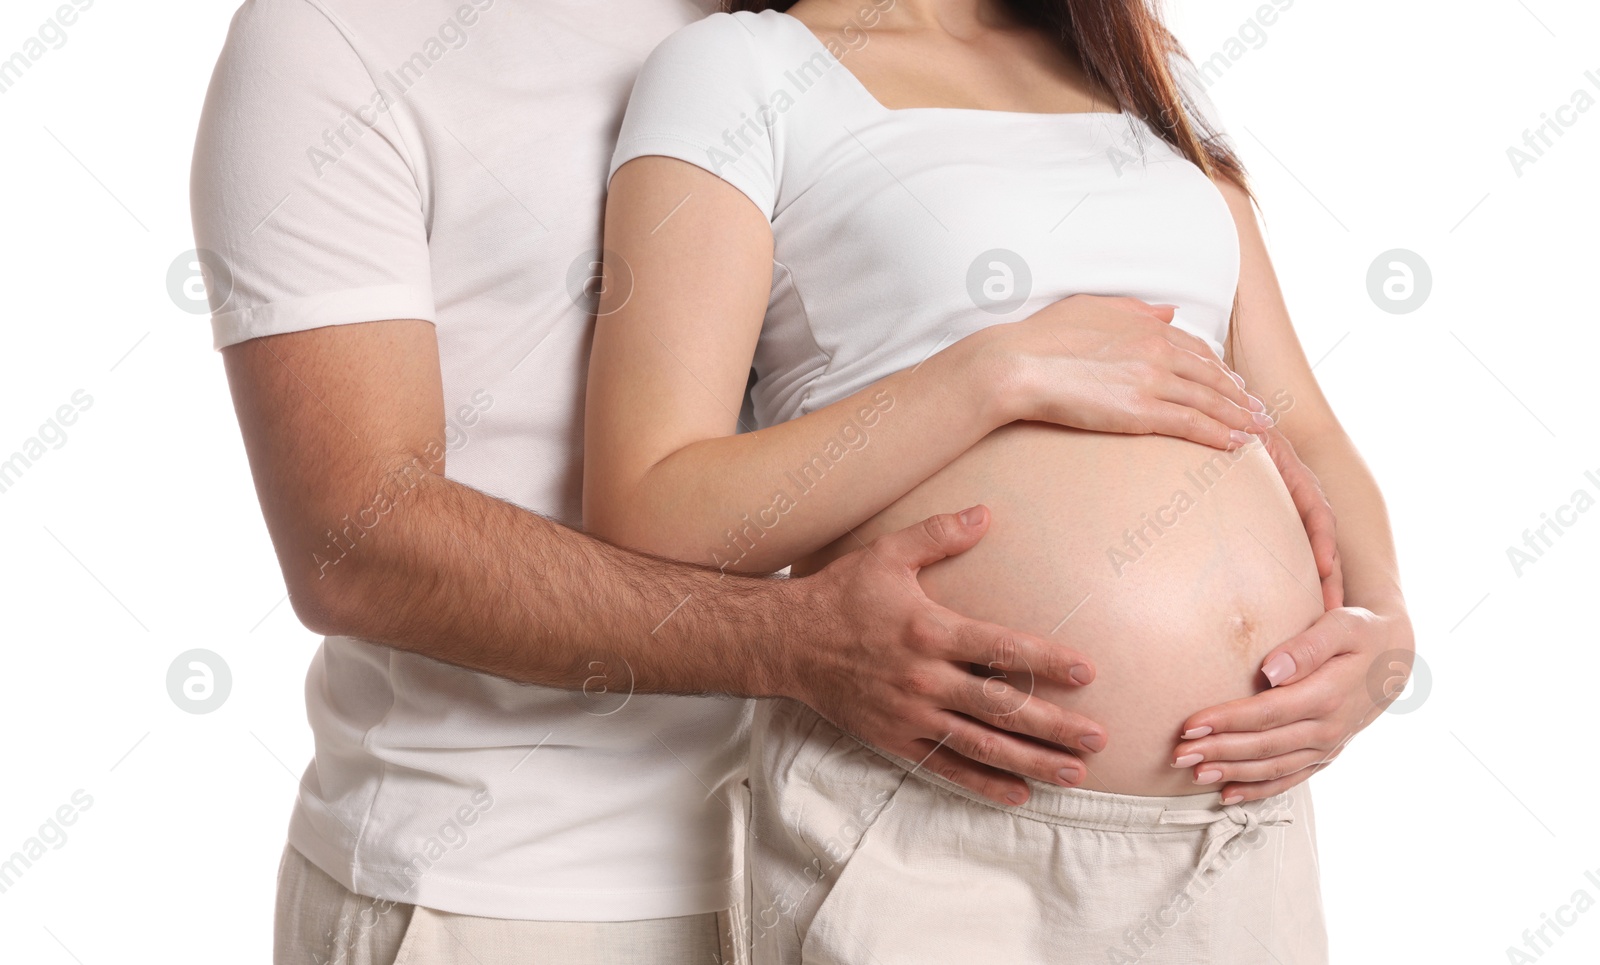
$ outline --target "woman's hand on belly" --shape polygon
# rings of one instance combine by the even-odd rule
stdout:
[[[1326,611],[1312,626],[1264,655],[1263,672],[1275,685],[1263,693],[1208,708],[1189,717],[1182,725],[1183,740],[1175,747],[1175,761],[1182,760],[1200,780],[1220,788],[1225,802],[1265,799],[1303,782],[1336,758],[1350,740],[1381,714],[1403,690],[1414,661],[1414,634],[1408,617],[1402,612],[1385,615],[1360,607],[1342,607]]]
[[[1137,436],[1077,431],[1030,422],[999,430],[858,531],[864,537],[890,531],[936,507],[985,503],[995,516],[990,532],[974,550],[924,569],[920,578],[931,599],[966,615],[1056,640],[1093,660],[1097,674],[1092,687],[1069,689],[1012,672],[1007,682],[1038,700],[1080,713],[1105,727],[1107,744],[1086,760],[1086,788],[1138,794],[1193,794],[1193,773],[1173,766],[1172,749],[1181,724],[1196,709],[1248,696],[1268,686],[1258,669],[1266,652],[1310,626],[1322,611],[1317,570],[1303,525],[1271,461],[1259,446],[1224,452],[1161,436]]]
[[[968,337],[1006,373],[999,382],[1009,389],[1006,421],[1034,421],[1093,431],[1173,436],[1219,449],[1238,448],[1273,424],[1263,403],[1245,391],[1243,380],[1226,368],[1207,343],[1171,325],[1175,306],[1152,306],[1134,298],[1075,295],[1047,306],[1022,321],[992,326]]]

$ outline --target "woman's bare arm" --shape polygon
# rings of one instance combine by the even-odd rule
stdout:
[[[707,172],[675,159],[645,156],[622,166],[612,180],[605,234],[608,257],[627,266],[609,271],[591,357],[586,428],[585,524],[592,532],[645,550],[740,572],[770,572],[822,547],[898,499],[999,426],[1021,419],[1039,419],[1106,431],[1160,431],[1219,446],[1239,445],[1261,427],[1249,400],[1200,341],[1166,324],[1172,313],[1127,299],[1071,298],[1023,322],[990,327],[841,401],[769,429],[735,435],[737,415],[770,294],[773,237],[764,215],[738,191]]]

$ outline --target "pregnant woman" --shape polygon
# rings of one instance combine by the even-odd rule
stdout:
[[[1053,3],[991,0],[804,0],[715,15],[668,39],[641,72],[616,151],[606,227],[607,273],[589,379],[584,516],[594,533],[654,552],[743,572],[807,571],[929,514],[982,505],[993,519],[978,547],[919,572],[930,597],[960,612],[1059,640],[1096,668],[1075,687],[972,667],[971,684],[1012,698],[1019,719],[1033,700],[1061,704],[1081,716],[1069,743],[1081,761],[1013,808],[964,790],[923,761],[862,745],[799,704],[768,702],[758,710],[752,771],[753,930],[758,962],[1003,962],[1314,963],[1326,961],[1310,796],[1302,783],[1260,801],[1214,791],[1227,752],[1189,722],[1198,711],[1250,696],[1292,672],[1261,659],[1325,614],[1319,571],[1294,502],[1257,436],[1278,419],[1292,442],[1339,432],[1289,324],[1235,159],[1192,67],[1140,0]],[[1317,470],[1336,477],[1360,539],[1392,558],[1380,497],[1347,445]],[[1293,769],[1327,759],[1308,732]],[[1164,361],[1154,368],[1120,364],[1132,345]]]

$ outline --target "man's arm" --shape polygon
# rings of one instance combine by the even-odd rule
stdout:
[[[329,327],[252,339],[224,349],[225,362],[259,497],[296,613],[314,631],[358,637],[518,681],[577,689],[595,675],[597,661],[617,684],[648,692],[786,696],[801,700],[849,731],[1000,802],[1021,803],[1028,792],[1018,773],[1060,785],[1081,778],[1082,762],[1059,747],[1083,741],[1077,717],[965,669],[970,662],[1086,683],[1094,671],[1057,644],[964,618],[927,600],[915,580],[916,569],[976,544],[987,524],[986,511],[935,518],[838,561],[812,578],[787,580],[740,577],[621,550],[444,477],[444,414],[435,334],[427,321],[399,320]],[[379,522],[342,536],[339,521],[363,513]]]

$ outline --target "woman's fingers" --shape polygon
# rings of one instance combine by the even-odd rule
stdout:
[[[1317,772],[1326,767],[1327,762],[1306,767],[1285,776],[1273,780],[1258,782],[1236,782],[1223,785],[1220,792],[1223,804],[1236,804],[1265,799],[1282,793],[1304,782]]]
[[[1217,449],[1236,449],[1248,444],[1254,438],[1247,431],[1235,428],[1194,407],[1174,402],[1157,400],[1149,403],[1140,412],[1131,414],[1133,424],[1120,431],[1153,433],[1181,438]]]
[[[1201,350],[1209,354],[1209,346],[1197,339],[1185,336],[1198,345],[1190,350],[1180,344],[1175,347],[1171,367],[1176,375],[1214,392],[1236,408],[1243,411],[1247,418],[1253,413],[1266,414],[1266,404],[1249,393],[1241,379],[1212,355],[1201,355]],[[1185,334],[1169,328],[1168,335]]]
[[[1265,414],[1240,405],[1207,384],[1194,381],[1179,368],[1159,389],[1163,400],[1192,408],[1233,429],[1253,434],[1263,434],[1272,424],[1271,418]]]
[[[1183,768],[1194,768],[1224,763],[1257,762],[1300,751],[1325,753],[1337,745],[1338,738],[1330,735],[1326,722],[1308,719],[1294,722],[1268,731],[1237,733],[1223,733],[1180,743],[1173,752],[1172,766]]]
[[[1206,709],[1191,716],[1180,726],[1184,741],[1209,739],[1207,735],[1266,732],[1301,721],[1320,719],[1335,711],[1342,696],[1337,682],[1329,682],[1325,687],[1317,680],[1299,682],[1292,686],[1273,688],[1251,696],[1237,699]]]
[[[1257,761],[1225,762],[1206,762],[1196,766],[1192,770],[1194,785],[1208,790],[1225,782],[1243,783],[1248,782],[1257,783],[1271,781],[1290,776],[1300,771],[1326,762],[1327,753],[1309,749],[1300,750]]]
[[[1182,329],[1173,327],[1168,318],[1169,324],[1162,329],[1162,335],[1174,346],[1194,354],[1203,359],[1212,362],[1227,371],[1220,358],[1210,344],[1204,340]]]

